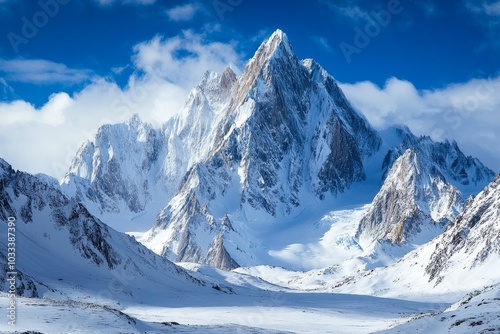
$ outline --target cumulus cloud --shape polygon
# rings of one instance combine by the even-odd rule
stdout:
[[[166,13],[170,20],[175,21],[189,21],[193,19],[197,12],[201,10],[202,8],[201,4],[197,3],[187,3],[189,4],[180,5],[172,8],[166,11]]]
[[[68,68],[66,65],[42,59],[16,59],[10,60],[0,59],[0,72],[7,81],[17,82],[43,84],[58,83],[78,83],[87,80],[91,77],[91,72],[87,70],[75,69]]]
[[[241,56],[235,51],[235,45],[217,42],[203,43],[203,36],[194,33],[190,31],[184,31],[182,35],[167,39],[157,36],[151,40],[140,44],[134,48],[135,52],[134,62],[136,67],[151,75],[160,77],[186,88],[191,87],[200,80],[200,74],[209,69],[214,71],[221,72],[231,63],[239,67],[242,63]],[[185,54],[180,58],[178,54]]]
[[[158,127],[180,110],[189,92],[201,79],[205,71],[209,69],[221,72],[231,63],[238,65],[242,62],[233,44],[204,42],[203,36],[189,32],[170,38],[156,37],[151,40],[138,44],[133,51],[134,72],[130,77],[127,86],[122,88],[115,83],[102,78],[95,78],[80,91],[72,96],[62,92],[53,94],[40,109],[27,102],[20,100],[0,103],[0,156],[12,164],[16,168],[33,173],[42,172],[60,178],[64,175],[79,146],[83,141],[92,139],[99,125],[126,121],[134,113],[138,113],[143,120],[150,122]]]
[[[64,113],[72,104],[72,100],[67,93],[53,94],[49,99],[49,100],[40,110],[36,110],[31,104],[21,100],[14,101],[10,103],[0,104],[0,113],[2,116],[2,125],[9,127],[16,125],[30,123],[38,123],[55,126],[63,124],[65,117]]]
[[[442,89],[430,90],[419,90],[410,82],[394,78],[389,79],[382,88],[368,81],[352,84],[341,84],[341,87],[352,104],[363,113],[376,128],[383,129],[394,124],[405,124],[418,135],[429,135],[436,140],[455,139],[466,153],[478,157],[496,171],[500,172],[500,148],[497,144],[500,140],[500,134],[498,130],[500,126],[500,76],[483,79],[474,79],[464,83],[452,84]]]

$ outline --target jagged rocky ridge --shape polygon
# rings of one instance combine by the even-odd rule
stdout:
[[[426,240],[418,240],[421,245],[444,231],[444,227],[449,223],[462,211],[463,203],[460,191],[448,182],[444,175],[439,172],[430,156],[423,151],[420,155],[409,149],[396,160],[389,172],[379,192],[374,199],[372,205],[361,221],[356,236],[366,242],[381,241],[397,244],[414,241],[425,229],[427,233]]]
[[[183,108],[178,115],[163,125],[161,129],[154,129],[151,124],[142,122],[137,114],[125,123],[101,126],[94,140],[85,142],[79,150],[61,184],[62,190],[71,197],[85,204],[91,213],[103,218],[107,221],[114,221],[118,215],[122,222],[138,217],[140,221],[129,225],[129,229],[150,227],[155,215],[165,206],[175,193],[183,176],[192,165],[206,158],[222,115],[220,111],[226,103],[237,77],[230,67],[221,75],[211,72],[206,72],[200,84],[192,90]]]
[[[483,265],[489,259],[495,256],[500,257],[500,175],[498,175],[493,182],[474,198],[469,199],[464,210],[443,235],[439,237],[439,241],[436,245],[436,250],[432,253],[429,264],[425,268],[430,280],[436,279],[438,283],[442,278],[442,276],[453,262],[460,262],[460,265],[469,270],[475,267]]]
[[[455,141],[434,142],[429,136],[423,136],[417,137],[405,126],[394,126],[384,131],[382,136],[391,138],[392,146],[385,156],[382,167],[384,172],[384,177],[388,173],[394,162],[409,149],[417,153],[418,156],[422,156],[432,164],[433,172],[439,174],[450,183],[460,189],[468,190],[469,189],[480,189],[493,180],[495,173],[484,165],[476,158],[470,156],[466,156],[460,149]]]
[[[33,297],[40,297],[46,292],[54,291],[63,281],[68,284],[91,285],[96,278],[105,281],[122,280],[124,287],[159,282],[167,287],[176,285],[197,286],[197,282],[183,270],[164,258],[158,256],[131,237],[115,231],[90,214],[82,204],[64,195],[53,183],[29,174],[13,170],[8,163],[0,158],[0,220],[6,225],[9,217],[16,217],[16,234],[17,252],[16,270],[18,273],[16,285],[18,295]],[[6,270],[7,239],[6,228],[2,228],[2,237],[0,241],[0,266]],[[80,279],[92,274],[93,280]],[[0,283],[6,285],[5,276]]]
[[[333,283],[333,291],[347,293],[362,290],[366,293],[382,296],[411,295],[418,296],[424,294],[451,294],[455,296],[493,284],[498,284],[500,273],[497,268],[500,260],[500,233],[499,229],[500,215],[500,174],[476,196],[469,198],[462,213],[458,215],[454,221],[449,224],[445,232],[410,252],[394,263],[386,267],[357,273]]]
[[[125,208],[129,211],[135,213],[141,212],[146,208],[146,204],[151,201],[157,184],[163,192],[168,192],[168,174],[162,172],[158,159],[163,153],[166,141],[161,131],[152,128],[151,124],[143,123],[136,115],[125,124],[105,125],[100,128],[94,140],[86,142],[79,150],[62,182],[62,188],[65,193],[85,204],[94,214],[113,213],[118,213]]]

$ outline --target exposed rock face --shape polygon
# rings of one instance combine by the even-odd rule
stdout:
[[[240,220],[230,231],[221,224],[223,217],[245,217],[245,225],[255,219],[271,223],[291,214],[302,205],[301,196],[321,198],[342,193],[354,183],[364,180],[363,159],[376,152],[380,144],[380,138],[363,117],[353,110],[333,78],[312,60],[299,61],[295,55],[286,35],[277,30],[258,50],[246,67],[242,76],[234,87],[229,103],[224,106],[224,111],[216,113],[226,115],[220,122],[209,154],[206,160],[193,166],[182,180],[177,194],[157,218],[155,224],[143,241],[157,252],[175,260],[201,262],[227,269],[235,267],[241,260],[248,263],[251,256],[235,239],[244,238]]]
[[[432,162],[437,170],[451,183],[460,188],[464,188],[464,186],[470,186],[474,188],[480,187],[478,190],[485,186],[495,177],[495,173],[490,169],[485,166],[477,159],[470,156],[466,156],[459,148],[455,141],[451,142],[447,141],[441,143],[433,141],[430,137],[426,136],[416,137],[407,127],[401,126],[388,129],[385,134],[397,138],[397,143],[387,154],[384,160],[383,167],[386,174],[390,169],[392,165],[407,149],[411,149],[421,155],[427,156]]]
[[[426,268],[426,273],[430,276],[430,280],[436,279],[440,282],[440,275],[445,272],[451,264],[459,259],[462,266],[467,269],[471,269],[482,264],[488,259],[494,256],[500,256],[500,176],[497,176],[494,181],[490,184],[479,194],[474,198],[469,199],[464,210],[454,222],[440,238],[432,255],[429,263]]]
[[[193,279],[183,271],[167,260],[155,254],[129,236],[115,231],[90,214],[82,204],[66,196],[49,180],[13,170],[9,164],[0,158],[0,220],[6,225],[9,217],[14,217],[17,248],[16,270],[17,274],[17,294],[32,297],[41,297],[45,291],[50,290],[59,276],[79,281],[81,275],[97,275],[106,278],[122,277],[126,274],[129,280],[144,279],[145,272],[152,271],[167,280],[175,279],[193,283]],[[0,243],[0,267],[7,273],[7,244],[2,240],[7,240],[6,232],[8,228],[2,228],[2,237]],[[3,274],[0,283],[1,287],[7,284]]]
[[[227,233],[234,232],[231,221],[226,214],[222,219],[221,223],[222,229],[219,233],[214,239],[208,251],[207,257],[207,261],[213,264],[213,266],[226,270],[234,269],[240,266],[236,261],[234,261],[224,245],[224,240]]]
[[[88,208],[92,209],[97,206],[95,214],[106,212],[118,213],[125,208],[131,212],[136,213],[143,211],[155,192],[155,186],[162,178],[159,158],[164,154],[165,139],[159,130],[154,130],[150,124],[143,123],[136,114],[126,124],[106,125],[101,127],[93,141],[85,143],[80,149],[62,183],[62,187],[65,192],[81,202],[89,204]]]
[[[373,201],[371,207],[360,223],[357,235],[360,239],[375,241],[387,241],[391,243],[398,244],[413,240],[422,231],[422,227],[439,227],[444,228],[462,209],[463,201],[459,190],[447,182],[445,177],[437,171],[432,160],[427,156],[420,156],[412,150],[408,150],[396,160],[388,174],[380,191]],[[427,241],[438,234],[430,234]],[[440,228],[436,228],[436,233],[440,233]]]

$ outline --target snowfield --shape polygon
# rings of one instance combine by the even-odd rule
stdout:
[[[0,324],[0,332],[7,333],[34,331],[50,334],[67,333],[254,333],[372,333],[404,323],[417,315],[433,313],[446,308],[448,304],[438,304],[406,301],[365,296],[319,293],[277,292],[264,292],[255,290],[254,295],[239,294],[187,296],[173,301],[152,300],[147,304],[123,303],[113,306],[73,301],[56,301],[48,299],[17,298],[19,319],[14,329],[5,323]],[[8,305],[8,300],[3,293],[0,297],[0,305],[4,311]]]

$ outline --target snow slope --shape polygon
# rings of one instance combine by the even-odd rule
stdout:
[[[500,333],[500,290],[498,285],[487,287],[483,289],[474,291],[442,312],[437,312],[430,315],[423,316],[419,316],[405,324],[400,325],[388,330],[382,331],[378,333],[415,333],[420,332],[432,334],[448,333],[455,334],[484,333]]]
[[[136,113],[126,123],[100,126],[95,139],[84,143],[73,160],[69,170],[61,182],[61,188],[67,195],[80,201],[95,215],[101,218],[113,227],[121,231],[144,231],[151,227],[154,218],[174,195],[183,176],[192,165],[202,160],[207,156],[216,133],[217,127],[223,116],[222,111],[227,103],[237,77],[229,66],[224,73],[206,72],[202,80],[190,93],[182,110],[159,129],[153,128],[151,124],[142,122]]]
[[[407,321],[419,314],[436,312],[447,307],[448,304],[422,303],[363,296],[346,295],[276,292],[258,293],[253,296],[232,294],[215,296],[203,296],[180,298],[178,304],[136,304],[124,302],[113,305],[104,305],[83,301],[17,298],[19,319],[15,328],[11,327],[4,322],[0,322],[0,332],[5,333],[32,331],[45,334],[86,333],[209,333],[332,333],[340,334],[371,333],[389,328]],[[3,310],[9,300],[0,292],[0,304]]]
[[[167,260],[155,254],[129,236],[115,231],[90,214],[81,203],[69,199],[57,189],[34,176],[21,172],[16,172],[4,161],[0,159],[0,172],[1,192],[0,218],[2,225],[0,232],[0,262],[4,268],[7,251],[7,217],[16,217],[16,269],[21,274],[17,282],[17,294],[27,296],[38,297],[85,296],[89,291],[93,291],[97,298],[105,300],[112,294],[117,294],[124,298],[139,299],[144,298],[141,288],[148,285],[150,294],[159,293],[174,295],[176,291],[190,291],[203,290],[202,283],[190,276],[183,270]],[[8,291],[4,274],[1,278],[2,291]]]

